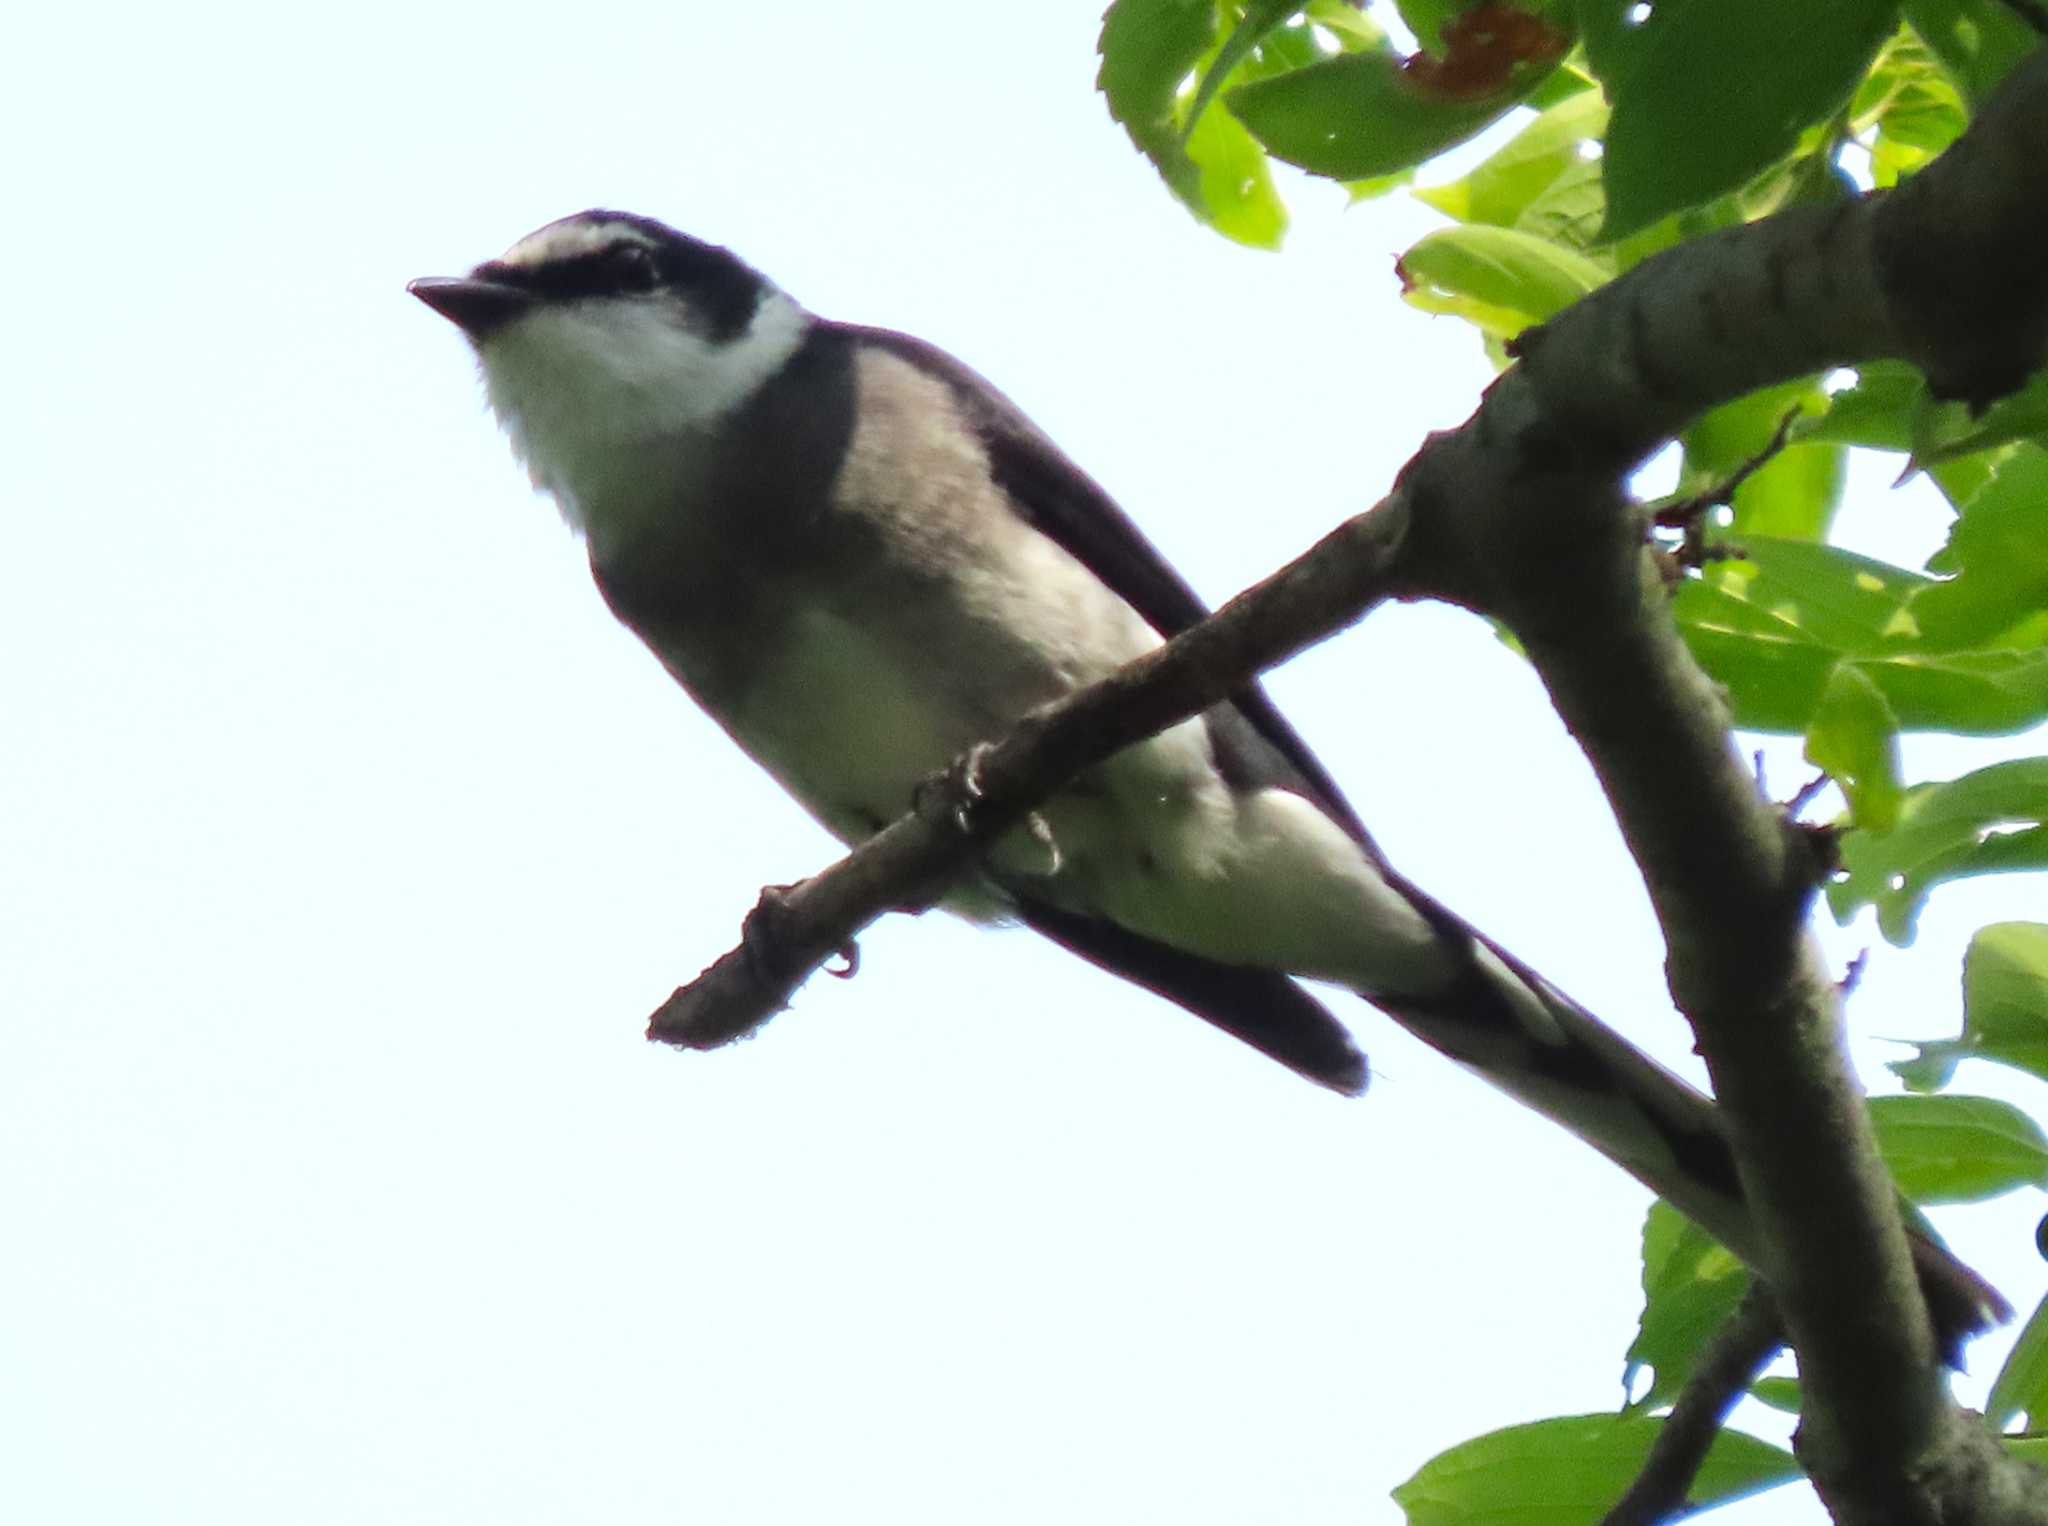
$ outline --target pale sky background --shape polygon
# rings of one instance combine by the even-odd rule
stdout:
[[[570,7],[34,8],[13,23],[0,121],[10,145],[7,552],[0,564],[0,799],[0,1518],[25,1523],[704,1523],[1393,1522],[1387,1491],[1440,1449],[1496,1425],[1617,1405],[1645,1192],[1343,996],[1379,1072],[1370,1096],[1348,1104],[1027,937],[896,917],[868,935],[857,981],[819,981],[751,1044],[710,1056],[658,1052],[639,1038],[646,1011],[729,943],[758,886],[818,868],[835,849],[688,705],[594,596],[576,545],[509,460],[457,334],[402,292],[408,277],[459,272],[543,221],[593,204],[637,209],[736,247],[818,311],[923,333],[991,375],[1112,489],[1210,596],[1232,593],[1380,494],[1425,431],[1463,418],[1487,375],[1471,332],[1398,303],[1391,259],[1431,221],[1401,196],[1354,210],[1308,186],[1284,257],[1243,252],[1194,227],[1109,122],[1092,88],[1097,0],[1024,6],[591,4]],[[1385,612],[1279,675],[1274,686],[1406,871],[1673,1064],[1690,1069],[1643,899],[1589,780],[1525,669],[1477,622],[1435,609]],[[2048,908],[2039,877],[1943,893],[1909,957],[1881,952],[1850,1015],[1862,1035],[1952,1032],[1962,940],[1979,921]],[[1941,1221],[2024,1309],[2042,1293],[2032,1195]],[[1879,550],[1932,547],[1940,518],[1869,471],[1851,523]],[[1733,1524],[1817,1519],[1788,1491],[1726,1513]],[[2011,748],[1916,747],[1943,774]]]

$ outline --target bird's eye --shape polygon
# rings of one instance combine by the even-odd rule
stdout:
[[[607,261],[620,290],[640,292],[650,291],[659,283],[660,271],[652,251],[637,243],[626,243],[618,246],[611,251]]]

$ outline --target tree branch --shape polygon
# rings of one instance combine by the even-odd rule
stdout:
[[[1417,576],[1446,595],[1500,617],[1514,629],[1601,780],[1646,882],[1667,941],[1669,983],[1696,1036],[1737,1145],[1745,1188],[1769,1252],[1766,1272],[1799,1355],[1807,1403],[1800,1453],[1840,1519],[1937,1520],[1945,1458],[1961,1458],[1957,1416],[1941,1381],[1890,1183],[1841,1051],[1835,992],[1804,928],[1821,872],[1807,840],[1765,802],[1730,744],[1723,705],[1676,635],[1635,511],[1620,495],[1622,475],[1706,408],[1770,383],[1884,355],[1913,359],[1951,393],[1981,401],[2017,384],[2048,351],[2048,283],[2031,251],[2048,190],[2048,55],[2037,55],[2013,77],[1960,142],[1899,194],[1824,210],[1800,209],[1682,246],[1595,293],[1520,345],[1521,364],[1498,380],[1469,424],[1421,453],[1403,476],[1415,503]],[[1997,302],[1953,287],[1997,277]]]
[[[1683,1514],[1690,1488],[1732,1408],[1783,1345],[1783,1331],[1767,1287],[1753,1280],[1742,1302],[1710,1342],[1667,1417],[1640,1474],[1621,1499],[1603,1518],[1602,1526],[1653,1526]]]

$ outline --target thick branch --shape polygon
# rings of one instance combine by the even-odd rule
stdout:
[[[1410,463],[1417,574],[1446,594],[1511,624],[1601,779],[1645,879],[1666,937],[1671,990],[1693,1027],[1736,1141],[1746,1190],[1772,1258],[1767,1270],[1799,1355],[1808,1408],[1801,1453],[1841,1519],[1938,1520],[1948,1460],[1963,1458],[1956,1414],[1941,1383],[1890,1185],[1841,1050],[1835,992],[1805,930],[1806,910],[1823,872],[1808,838],[1778,817],[1731,746],[1722,702],[1678,639],[1637,518],[1618,487],[1623,473],[1708,406],[1762,385],[1885,354],[1941,369],[1952,392],[1980,398],[2012,385],[2041,360],[2048,323],[2048,286],[2035,271],[2005,282],[1997,316],[1957,297],[1914,252],[1924,238],[1950,250],[1965,273],[2007,268],[1986,250],[2030,251],[2048,195],[2048,59],[2036,58],[1914,196],[1796,212],[1700,241],[1640,267],[1534,335],[1467,425]],[[1919,219],[1964,221],[1975,241],[1967,255]]]

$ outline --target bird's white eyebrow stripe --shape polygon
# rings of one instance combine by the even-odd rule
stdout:
[[[572,220],[547,226],[519,240],[501,258],[501,263],[518,267],[532,267],[594,254],[624,242],[636,242],[651,248],[654,242],[644,231],[623,220],[597,222]]]

